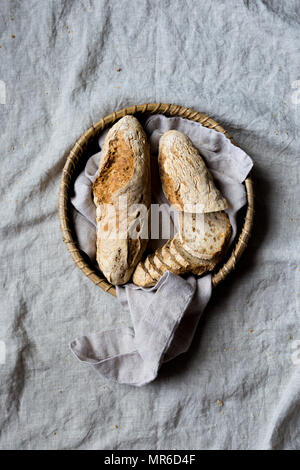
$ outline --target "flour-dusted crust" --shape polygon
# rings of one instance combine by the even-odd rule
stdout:
[[[212,177],[197,149],[193,145],[191,141],[187,136],[176,130],[170,130],[164,134],[160,139],[159,146],[159,155],[158,159],[159,163],[160,174],[163,190],[170,203],[179,211],[197,212],[201,212],[205,213],[224,210],[228,207],[227,201],[216,187]]]
[[[109,130],[104,142],[98,174],[93,186],[93,194],[96,207],[97,235],[97,261],[101,270],[109,282],[116,285],[124,284],[129,281],[135,267],[141,258],[147,243],[148,214],[151,202],[150,175],[150,153],[149,146],[145,132],[136,118],[130,115],[122,118]],[[144,211],[139,210],[136,204],[143,204]],[[139,235],[131,237],[134,233]]]

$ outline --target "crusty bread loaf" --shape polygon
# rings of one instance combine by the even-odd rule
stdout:
[[[159,164],[160,174],[163,190],[170,203],[179,211],[207,213],[226,209],[228,206],[227,202],[215,185],[212,177],[197,149],[193,145],[191,141],[187,136],[176,130],[170,130],[161,137],[159,143]]]
[[[109,131],[104,142],[98,175],[93,185],[93,192],[96,209],[97,233],[97,261],[101,270],[109,282],[116,285],[124,284],[129,280],[134,269],[141,258],[147,244],[148,226],[148,213],[151,202],[150,177],[150,155],[149,146],[145,132],[136,118],[132,116],[125,116],[116,123]],[[143,205],[144,211],[135,205]]]
[[[214,269],[226,251],[231,233],[231,227],[227,214],[223,211],[227,206],[227,201],[215,186],[212,176],[206,167],[204,162],[188,137],[177,131],[169,131],[161,137],[159,147],[159,169],[164,192],[169,201],[179,212],[179,232],[152,255],[147,256],[145,261],[139,263],[133,275],[133,283],[143,287],[153,286],[167,270],[179,275],[187,272],[191,272],[197,275],[201,275]],[[199,209],[199,213],[192,212]]]

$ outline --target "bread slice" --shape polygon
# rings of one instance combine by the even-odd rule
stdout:
[[[162,261],[160,256],[159,253],[160,250],[157,250],[154,255],[152,259],[152,261],[159,271],[163,274],[168,270],[170,269],[170,267]]]
[[[179,224],[179,231],[183,248],[189,253],[197,258],[211,260],[221,255],[226,247],[231,235],[231,227],[228,216],[224,211],[200,215],[185,213],[180,213],[178,218]]]
[[[153,262],[153,255],[148,255],[144,263],[144,265],[147,270],[152,278],[153,279],[156,281],[158,281],[163,274],[163,273]]]
[[[99,267],[109,282],[118,285],[126,283],[130,278],[147,245],[147,232],[148,212],[151,202],[150,177],[150,153],[149,146],[145,132],[136,118],[130,115],[122,118],[109,130],[104,142],[98,174],[93,185],[93,192],[96,209],[97,235],[97,252],[96,256]],[[131,232],[135,226],[139,226],[140,230],[136,237],[132,237]]]
[[[190,263],[187,259],[187,257],[182,254],[176,245],[177,237],[175,236],[170,242],[169,248],[170,256],[172,256],[181,267],[186,271],[190,269]]]
[[[158,256],[160,257],[160,261],[165,265],[167,269],[165,270],[169,270],[174,273],[179,274],[186,272],[186,270],[187,266],[183,263],[179,261],[176,250],[173,249],[171,252],[171,248],[174,239],[171,239],[161,247],[161,248],[158,252]]]
[[[159,155],[158,157],[160,176],[164,193],[172,205],[179,211],[206,213],[223,210],[228,207],[228,203],[221,193],[216,187],[212,177],[197,149],[193,145],[191,141],[187,136],[180,132],[175,130],[170,130],[161,137],[159,143]]]
[[[227,214],[223,211],[227,206],[227,202],[218,189],[215,187],[212,176],[206,167],[204,162],[188,137],[177,131],[169,131],[161,137],[159,147],[159,166],[161,179],[164,192],[169,201],[179,212],[179,232],[152,255],[149,255],[143,263],[139,263],[133,277],[133,282],[140,286],[146,287],[154,281],[158,281],[163,274],[168,270],[175,274],[182,274],[191,272],[199,276],[214,269],[221,260],[227,248],[231,233],[231,227]],[[143,267],[149,273],[151,280],[143,274]]]
[[[167,243],[157,250],[152,258],[152,262],[155,267],[163,274],[168,270],[174,273],[179,274],[184,273],[187,269],[177,261],[175,257],[171,254],[170,250],[170,246],[172,242],[172,239],[167,242]]]
[[[207,272],[212,271],[215,267],[221,260],[221,256],[217,256],[210,260],[201,259],[194,256],[185,250],[180,239],[179,235],[177,233],[178,239],[175,238],[174,243],[177,250],[180,254],[186,261],[189,265],[189,269],[187,270],[199,276]]]
[[[145,267],[143,262],[139,262],[134,272],[133,277],[133,281],[136,285],[144,287],[151,287],[155,285],[157,281],[153,279]]]

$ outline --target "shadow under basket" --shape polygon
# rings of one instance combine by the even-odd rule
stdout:
[[[101,131],[115,123],[119,119],[129,114],[134,115],[143,123],[148,116],[158,113],[168,116],[177,116],[201,123],[204,126],[222,133],[236,145],[230,135],[215,121],[210,117],[191,109],[177,105],[157,103],[149,103],[125,108],[108,115],[92,126],[78,139],[68,155],[61,178],[58,203],[60,224],[64,242],[76,265],[93,283],[116,297],[116,290],[95,267],[89,259],[78,247],[72,221],[71,204],[71,199],[75,178],[83,168],[90,155],[97,152],[97,139]],[[254,210],[254,198],[252,181],[249,177],[244,181],[247,197],[247,203],[245,209],[245,215],[242,221],[238,226],[235,245],[229,249],[224,261],[212,273],[212,281],[213,287],[217,286],[235,267],[238,260],[246,247],[252,230]]]

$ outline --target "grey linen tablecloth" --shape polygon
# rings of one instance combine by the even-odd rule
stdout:
[[[78,338],[71,343],[71,349],[79,360],[93,366],[101,374],[118,382],[140,386],[148,383],[155,379],[161,364],[188,350],[193,338],[200,317],[211,295],[211,275],[198,279],[191,274],[186,280],[167,271],[154,288],[145,289],[129,284],[117,287],[117,296],[123,308],[129,312],[132,320],[132,327],[126,327]],[[175,129],[189,136],[204,158],[229,206],[227,210],[232,228],[231,243],[234,239],[237,230],[236,217],[238,210],[242,208],[246,202],[246,194],[243,182],[253,166],[252,160],[243,150],[232,144],[227,137],[196,122],[176,117],[166,117],[162,115],[153,115],[146,120],[145,127],[150,143],[152,166],[157,166],[157,160],[159,140],[163,133],[171,129]],[[89,159],[84,169],[74,183],[74,195],[71,200],[74,207],[80,214],[75,214],[74,220],[75,230],[80,247],[94,262],[96,247],[96,209],[92,199],[92,186],[97,174],[102,152],[98,152]],[[173,233],[177,232],[176,215],[169,211],[170,206],[164,195],[160,184],[153,180],[152,201],[164,209],[164,217],[173,224]],[[150,241],[150,251],[161,245],[164,241],[155,239]],[[102,148],[107,129],[99,138],[99,146]],[[90,226],[91,222],[94,227],[94,234]],[[163,232],[161,226],[158,234]]]
[[[0,361],[0,449],[295,449],[300,447],[299,320],[299,241],[300,55],[299,0],[155,1],[54,0],[50,2],[1,0],[0,47],[1,237],[1,266],[0,351],[6,350]],[[212,116],[226,128],[241,148],[253,158],[256,205],[255,227],[250,243],[235,272],[217,288],[203,315],[189,351],[162,366],[157,379],[145,387],[131,387],[110,382],[74,360],[67,345],[74,337],[131,325],[130,316],[113,297],[96,288],[75,266],[61,239],[57,214],[57,199],[60,175],[68,152],[75,140],[91,125],[112,111],[135,104],[158,101],[188,106]]]

